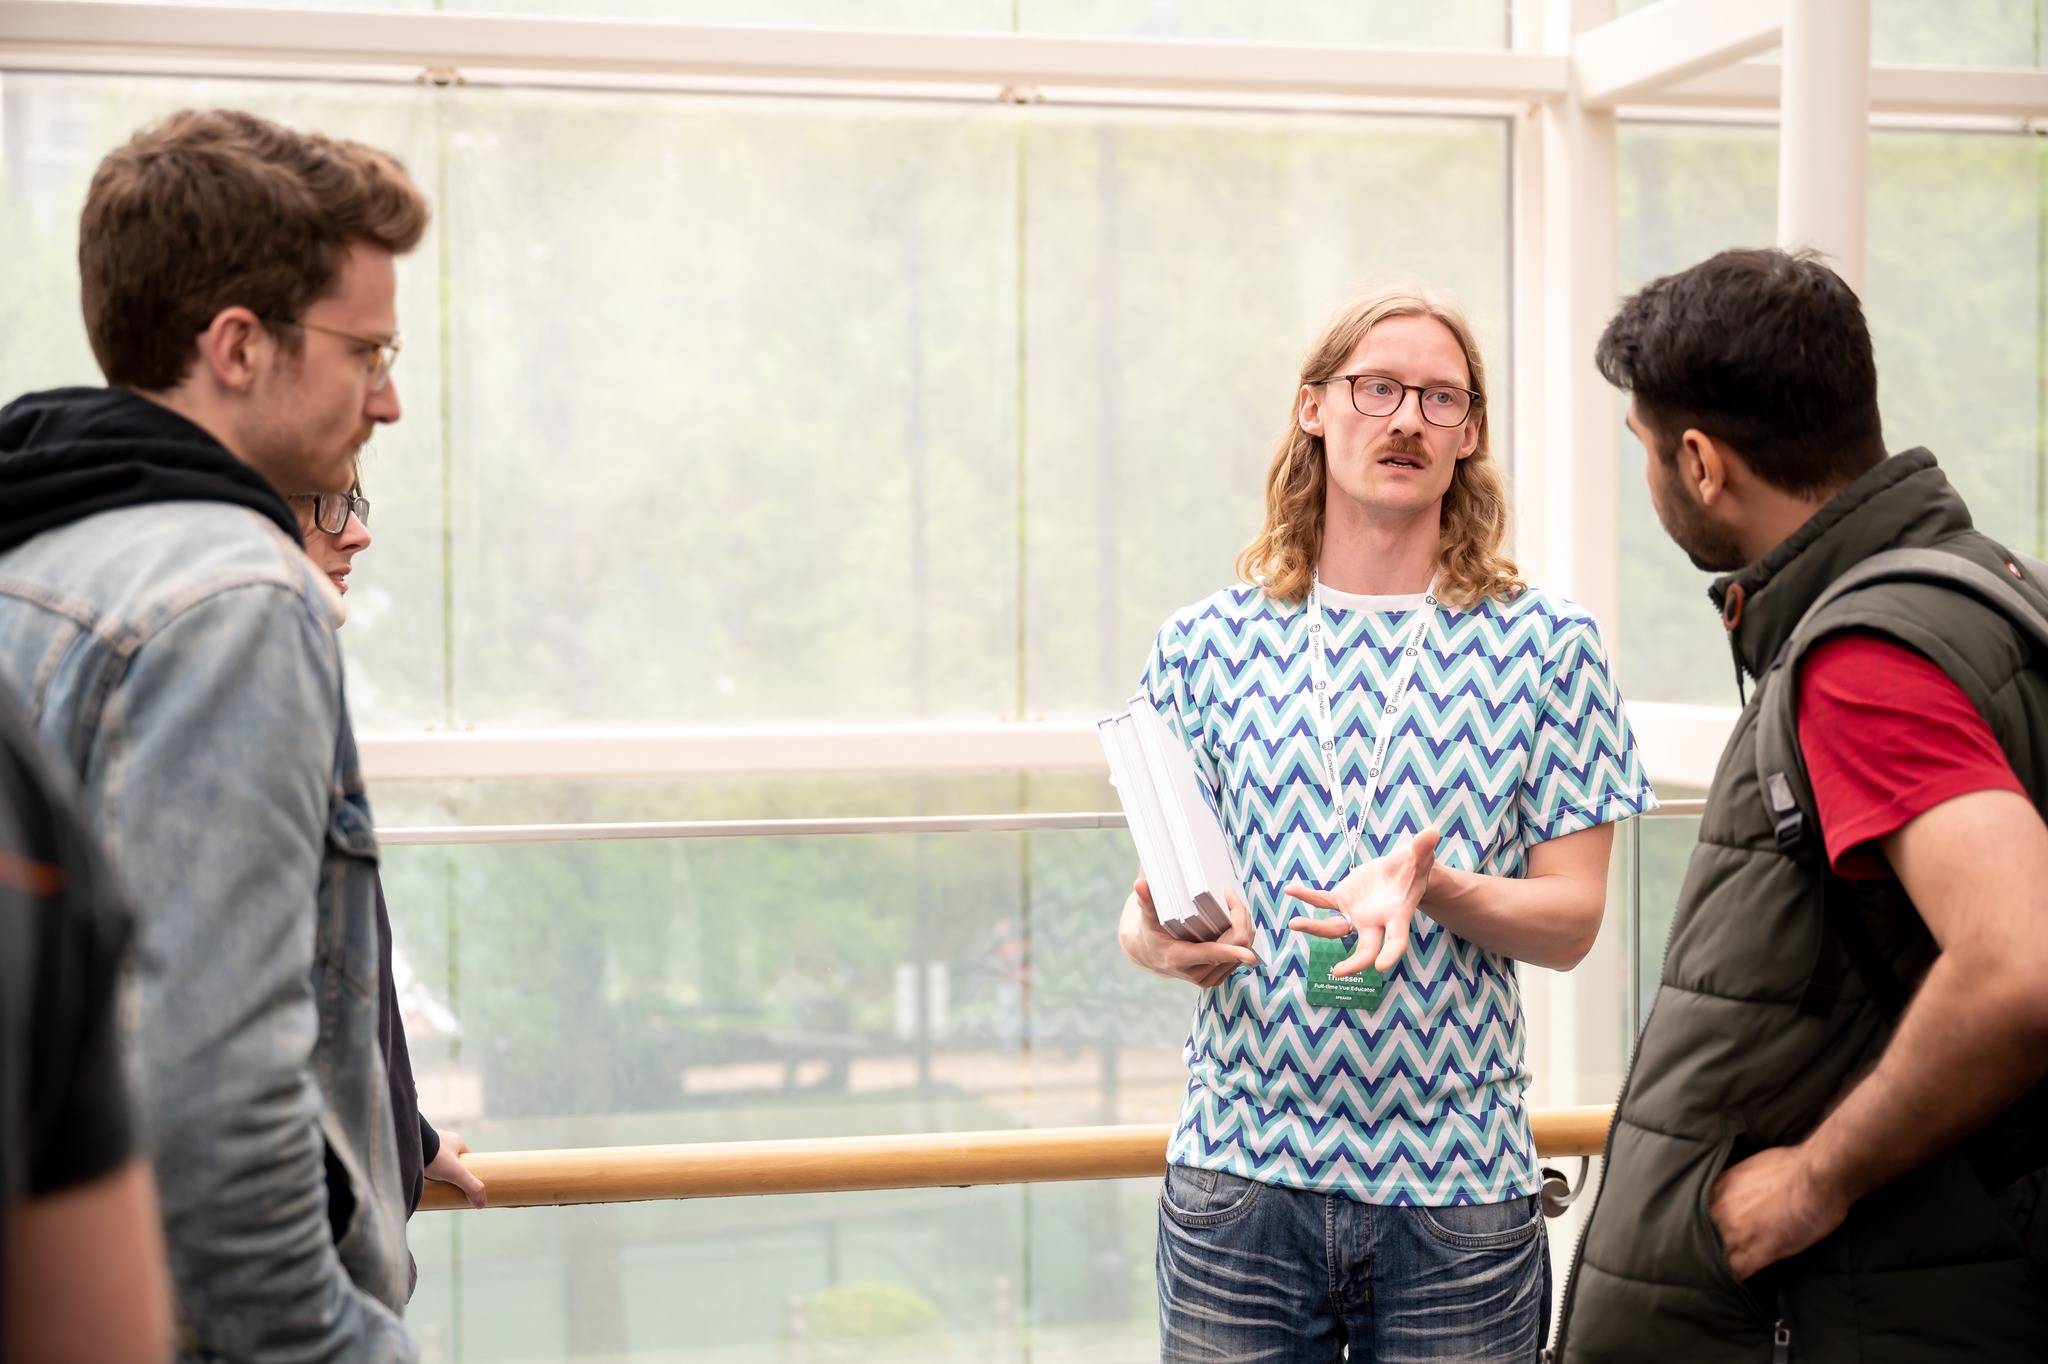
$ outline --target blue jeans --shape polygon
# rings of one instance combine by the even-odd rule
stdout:
[[[1169,1166],[1160,1201],[1156,1262],[1163,1361],[1172,1364],[1221,1364],[1225,1361],[1309,1362],[1536,1361],[1547,1334],[1551,1291],[1549,1254],[1538,1200],[1528,1196],[1494,1204],[1433,1208],[1376,1206],[1348,1198],[1267,1185],[1224,1173]]]

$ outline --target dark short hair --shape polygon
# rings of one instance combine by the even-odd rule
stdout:
[[[401,255],[415,248],[428,226],[430,207],[397,159],[363,144],[294,131],[243,111],[186,111],[140,131],[100,162],[81,217],[79,257],[85,326],[96,358],[110,384],[147,391],[169,390],[182,380],[196,352],[196,340],[221,310],[240,304],[265,319],[292,320],[333,287],[349,246],[362,242]],[[295,347],[300,338],[288,331],[282,340]]]
[[[1728,444],[1765,482],[1801,496],[1829,491],[1854,480],[1884,457],[1872,342],[1860,304],[1848,285],[1812,252],[1728,250],[1686,270],[1657,279],[1626,300],[1601,336],[1595,356],[1600,372],[1613,384],[1634,394],[1639,414],[1659,439],[1661,456],[1670,457],[1683,430],[1695,428]]]

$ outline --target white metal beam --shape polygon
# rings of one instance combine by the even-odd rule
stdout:
[[[1567,63],[1559,56],[1533,53],[976,33],[705,25],[658,22],[428,13],[374,13],[44,0],[0,0],[0,68],[118,70],[187,75],[272,73],[410,82],[424,72],[457,73],[469,83],[673,79],[819,80],[998,89],[1021,87],[1344,96],[1392,96],[1427,101],[1540,100],[1564,93]]]
[[[1544,428],[1527,443],[1516,471],[1515,490],[1519,517],[1540,521],[1542,586],[1561,592],[1594,613],[1615,652],[1626,646],[1619,642],[1618,411],[1615,396],[1593,365],[1594,346],[1617,301],[1617,133],[1615,115],[1561,99],[1544,106],[1537,119],[1542,145],[1542,258],[1518,257],[1540,272],[1541,341],[1538,353],[1523,357],[1525,367],[1541,363]],[[1612,10],[1611,0],[1563,0],[1556,12],[1578,32]]]
[[[1579,102],[1588,109],[1611,109],[1619,103],[1652,95],[1670,85],[1771,49],[1778,44],[1785,21],[1785,0],[1664,0],[1576,35],[1572,45],[1573,78]]]
[[[846,773],[900,774],[1100,769],[1105,760],[1093,725],[1084,723],[1021,722],[980,724],[806,725],[555,731],[384,733],[362,735],[360,747],[366,777],[373,782],[448,780],[653,778]]]
[[[985,772],[1106,772],[1095,727],[1087,722],[995,722],[980,724],[811,725],[553,731],[370,732],[358,739],[365,773],[372,783],[528,779],[584,780],[813,775],[852,773],[903,775]],[[1735,709],[1635,701],[1627,709],[1654,783],[1705,787],[1735,718]]]
[[[556,842],[668,841],[713,838],[777,838],[843,836],[896,836],[930,834],[1087,831],[1125,828],[1126,818],[1120,811],[1099,812],[1007,813],[981,815],[854,817],[845,818],[565,824],[555,825],[467,825],[378,829],[377,837],[384,846],[437,846]]]
[[[1778,243],[1788,249],[1812,248],[1826,256],[1851,289],[1863,292],[1868,198],[1870,0],[1790,0],[1785,31],[1779,160]]]
[[[775,838],[845,836],[899,836],[924,834],[1086,832],[1127,828],[1126,816],[1120,811],[1080,811],[1051,813],[1003,813],[980,815],[851,817],[838,818],[529,825],[468,825],[379,828],[376,836],[383,846],[456,846],[571,842],[670,841],[721,838]],[[1697,817],[1704,812],[1704,800],[1667,801],[1641,818],[1662,819]]]
[[[2024,120],[2048,118],[2048,71],[2026,68],[1979,68],[1872,66],[1869,71],[1869,102],[1872,115],[1937,116],[1947,115]],[[1751,60],[1664,89],[1640,102],[1662,109],[1722,109],[1742,111],[1774,111],[1780,108],[1784,76],[1781,62]]]
[[[1652,783],[1660,787],[1685,787],[1704,790],[1708,787],[1739,714],[1738,708],[1675,703],[1629,702],[1626,710]]]

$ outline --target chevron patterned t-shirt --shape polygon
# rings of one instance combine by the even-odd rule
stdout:
[[[1331,888],[1347,873],[1346,838],[1335,824],[1318,754],[1308,649],[1310,608],[1284,606],[1239,585],[1178,612],[1160,631],[1142,683],[1153,704],[1189,745],[1243,874],[1261,963],[1200,994],[1184,1052],[1191,1078],[1168,1161],[1379,1204],[1438,1206],[1496,1202],[1538,1191],[1538,1166],[1525,1108],[1525,1025],[1512,961],[1455,937],[1423,912],[1375,1010],[1313,1007],[1304,1000],[1308,939],[1286,928],[1299,903],[1282,895],[1289,883]],[[1522,876],[1533,845],[1655,807],[1592,617],[1576,605],[1534,589],[1462,611],[1439,606],[1399,713],[1382,784],[1363,823],[1366,854],[1380,857],[1422,829],[1439,830],[1441,864],[1496,876]],[[1385,697],[1421,597],[1361,597],[1324,588],[1332,704],[1342,776],[1352,791],[1363,791]]]

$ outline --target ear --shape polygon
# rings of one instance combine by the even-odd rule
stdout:
[[[1689,428],[1682,435],[1677,453],[1678,475],[1693,487],[1702,506],[1713,507],[1728,491],[1733,453],[1724,442],[1697,429]]]
[[[219,387],[238,394],[248,393],[277,352],[277,343],[253,312],[245,307],[235,306],[221,310],[196,340],[200,368]]]
[[[1319,386],[1303,385],[1300,390],[1297,417],[1297,423],[1301,430],[1313,436],[1324,437],[1325,431]]]
[[[1456,457],[1459,460],[1464,460],[1476,452],[1480,431],[1480,420],[1475,406],[1473,415],[1469,416],[1464,424]]]

